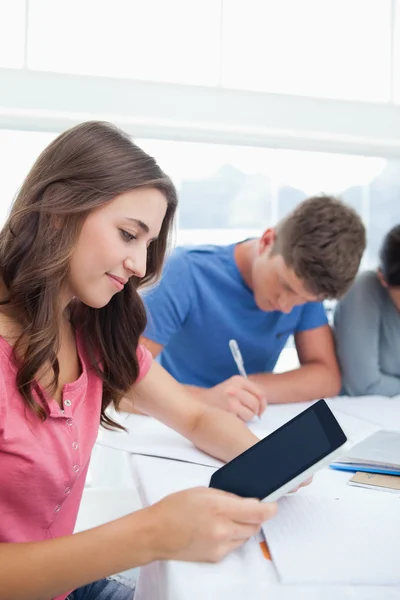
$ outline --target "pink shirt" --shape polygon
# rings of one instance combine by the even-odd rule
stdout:
[[[43,423],[27,408],[16,387],[16,376],[17,370],[12,361],[12,347],[0,336],[0,542],[23,542],[44,540],[72,534],[74,529],[84,486],[91,452],[98,433],[102,393],[102,382],[92,369],[78,337],[77,343],[82,369],[80,377],[75,382],[64,385],[62,394],[64,411],[54,399],[48,397],[48,419]],[[138,355],[140,370],[139,380],[145,376],[151,366],[152,356],[142,345],[138,347]]]

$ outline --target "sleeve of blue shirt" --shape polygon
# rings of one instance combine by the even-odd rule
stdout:
[[[326,325],[328,321],[324,307],[321,302],[309,302],[303,306],[300,318],[296,328],[296,332],[299,332],[317,328]]]
[[[185,249],[178,248],[170,256],[165,265],[160,282],[143,295],[143,299],[146,310],[148,322],[143,335],[149,339],[164,346],[166,346],[175,333],[179,331],[189,313],[192,302],[193,291],[192,276]]]

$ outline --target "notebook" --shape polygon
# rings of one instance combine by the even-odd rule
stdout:
[[[351,471],[359,471],[392,475],[400,475],[400,431],[383,430],[379,430],[351,448],[347,454],[332,462],[330,466],[335,469]]]
[[[127,429],[128,433],[122,432],[110,431],[100,428],[96,444],[140,455],[162,457],[217,468],[223,466],[223,462],[201,451],[180,434],[153,418],[136,414],[117,412],[110,406],[107,411],[110,417]],[[253,421],[248,424],[249,428],[257,437],[261,439],[310,406],[311,402],[282,405],[270,405],[262,416],[261,421]],[[358,418],[335,411],[335,416],[349,439],[353,441],[360,441],[378,428]]]
[[[350,485],[380,491],[394,492],[400,495],[400,476],[383,474],[362,472],[356,472],[347,483]]]
[[[355,495],[338,499],[297,494],[281,498],[277,516],[263,525],[263,530],[271,556],[281,582],[286,584],[377,585],[400,585],[400,536],[396,534],[399,530],[399,498],[390,494],[381,496],[378,503],[373,495]]]

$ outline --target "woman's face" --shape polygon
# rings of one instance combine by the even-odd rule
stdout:
[[[146,275],[147,251],[152,241],[158,237],[167,210],[167,201],[162,192],[154,188],[142,188],[121,194],[105,205],[91,212],[84,223],[70,261],[70,272],[66,294],[66,305],[73,297],[77,297],[84,303],[94,308],[101,308],[109,302],[112,296],[122,290],[125,284],[132,275],[142,278]]]

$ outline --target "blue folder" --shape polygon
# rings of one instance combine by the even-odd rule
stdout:
[[[363,472],[383,474],[390,475],[400,476],[400,470],[394,470],[386,469],[383,467],[380,468],[362,464],[363,465],[357,464],[347,464],[341,463],[343,464],[329,464],[330,468],[335,470],[355,472]]]
[[[346,456],[341,456],[330,464],[331,469],[355,472],[357,471],[362,472],[400,476],[400,431],[396,430],[380,430],[366,438],[353,447],[348,451]]]

